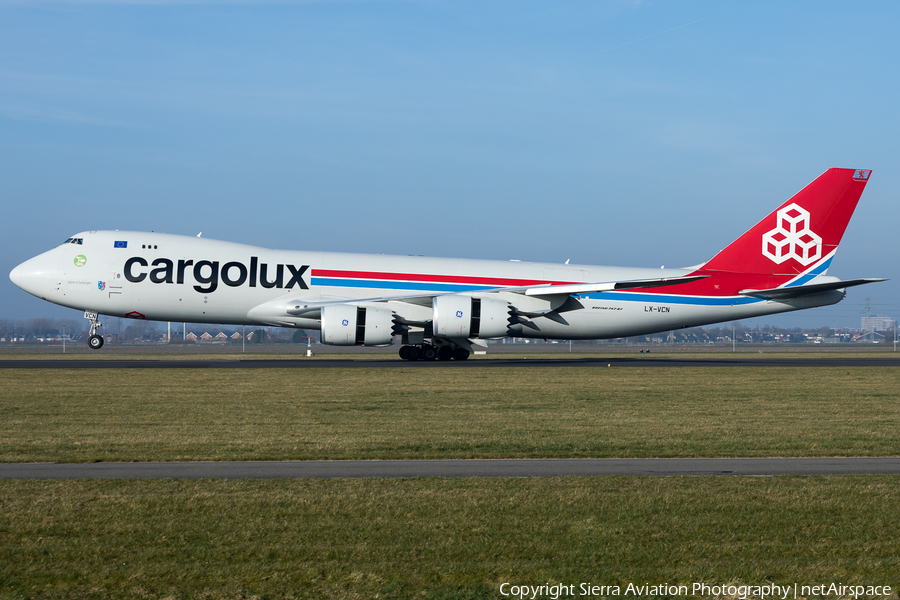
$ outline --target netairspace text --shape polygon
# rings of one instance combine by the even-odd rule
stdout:
[[[568,584],[559,583],[535,585],[504,582],[500,586],[500,594],[504,597],[533,600],[543,599],[556,600],[575,597],[635,596],[640,597],[663,596],[725,596],[742,600],[755,599],[764,600],[775,599],[784,600],[810,597],[861,598],[876,598],[892,596],[892,586],[833,583],[829,584],[805,585],[796,583],[783,585],[773,584],[758,585],[693,583],[689,585],[681,584],[654,584],[600,585],[592,583]]]

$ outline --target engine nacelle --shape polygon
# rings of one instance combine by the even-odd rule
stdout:
[[[321,314],[321,341],[325,344],[347,346],[354,345],[375,346],[388,345],[392,343],[393,314],[390,310],[346,304],[335,304],[322,307]]]
[[[433,334],[440,337],[453,338],[478,338],[487,339],[507,336],[509,322],[509,307],[507,302],[491,298],[481,298],[459,295],[441,295],[433,298]]]

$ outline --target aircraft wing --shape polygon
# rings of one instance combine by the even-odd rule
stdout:
[[[864,278],[844,281],[837,281],[815,284],[776,288],[761,290],[746,289],[739,292],[742,295],[771,300],[784,300],[801,297],[826,291],[841,289],[871,283],[885,281],[888,279],[878,278]]]
[[[488,294],[501,292],[522,294],[528,296],[550,296],[573,295],[644,288],[651,288],[676,285],[696,281],[708,277],[708,275],[694,275],[677,277],[603,282],[568,284],[543,284],[534,286],[516,287],[505,287],[483,290],[479,290],[478,294]],[[455,292],[438,292],[430,294],[401,295],[382,296],[365,299],[342,300],[338,299],[315,303],[307,303],[288,310],[288,313],[297,316],[311,313],[328,304],[348,302],[359,303],[396,301],[430,307],[435,296],[449,294]]]
[[[545,298],[640,288],[651,288],[681,284],[703,279],[707,275],[634,280],[554,285],[548,284],[520,287],[503,287],[478,291],[480,295],[504,292],[536,297]],[[392,302],[398,302],[431,308],[434,296],[449,294],[453,292],[436,292],[431,294],[401,295],[393,295],[374,297],[366,299],[346,299],[338,298],[316,301],[294,301],[283,298],[268,302],[255,308],[252,312],[265,313],[275,320],[278,313],[295,318],[316,319],[320,318],[322,308],[329,305],[349,303],[358,304]],[[536,313],[527,313],[528,317],[541,316]],[[556,313],[559,309],[541,312]]]
[[[356,299],[332,299],[312,302],[304,301],[295,303],[287,302],[286,312],[289,316],[315,319],[319,318],[323,307],[330,305],[351,303],[360,305],[385,302],[402,302],[430,308],[432,304],[433,297],[438,294],[424,295],[408,296],[404,295],[392,296],[382,296],[370,298]]]
[[[529,296],[573,295],[632,289],[654,288],[675,285],[692,282],[708,277],[706,274],[696,276],[690,276],[637,280],[631,280],[616,282],[584,283],[575,284],[555,285],[550,284],[525,288],[519,292]]]

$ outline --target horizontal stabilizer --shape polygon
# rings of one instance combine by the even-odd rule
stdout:
[[[801,297],[832,290],[843,289],[850,287],[871,283],[885,281],[888,279],[878,278],[866,278],[843,281],[836,281],[824,283],[789,287],[784,287],[762,290],[745,289],[738,292],[742,295],[765,299],[778,300],[782,300]]]
[[[540,296],[584,294],[619,290],[651,288],[676,285],[695,281],[709,277],[706,275],[677,277],[642,280],[633,280],[617,282],[611,282],[540,286],[527,288],[524,293],[528,296]]]

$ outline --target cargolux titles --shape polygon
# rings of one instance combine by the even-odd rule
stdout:
[[[199,285],[193,285],[193,289],[200,293],[210,293],[216,290],[220,281],[230,287],[238,287],[246,284],[250,287],[276,288],[291,289],[295,284],[301,289],[309,289],[302,275],[308,270],[309,265],[298,266],[287,264],[275,264],[274,279],[270,279],[270,264],[260,263],[258,257],[251,257],[248,266],[242,262],[234,261],[227,262],[220,267],[220,261],[181,259],[176,261],[166,258],[158,258],[149,263],[144,257],[130,257],[124,264],[124,275],[129,282],[140,283],[146,279],[155,284],[184,284],[186,271],[190,270],[193,280]],[[289,278],[285,284],[285,269]]]

